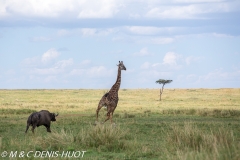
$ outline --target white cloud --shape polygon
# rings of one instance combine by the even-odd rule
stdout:
[[[122,18],[160,18],[165,19],[170,18],[178,18],[182,19],[191,18],[202,18],[200,14],[211,13],[218,13],[239,11],[239,7],[240,5],[238,1],[232,1],[210,0],[212,1],[204,0],[179,0],[159,1],[153,0],[149,1],[123,0],[119,1],[107,0],[100,0],[96,1],[92,0],[71,0],[65,1],[53,0],[49,1],[33,0],[5,0],[0,2],[0,18],[18,18],[22,19],[29,18],[46,18],[71,21],[78,19],[87,19],[92,18],[96,19],[121,17]]]
[[[15,89],[16,84],[23,83],[25,83],[25,79],[26,81],[25,76],[16,76],[14,77],[8,77],[6,81],[6,82],[11,84],[11,87],[8,88]]]
[[[190,6],[185,6],[163,7],[157,7],[153,8],[146,13],[146,17],[151,18],[160,18],[164,19],[173,18],[177,19],[180,18],[193,18],[195,14],[199,13],[198,8],[194,5],[188,5]]]
[[[72,59],[67,59],[69,60],[62,60],[57,62],[53,65],[49,67],[42,67],[44,68],[40,67],[30,68],[28,71],[29,74],[38,75],[57,75],[61,73],[65,73],[67,68],[68,67],[73,65],[74,64]]]
[[[63,60],[59,61],[55,64],[55,68],[65,68],[74,64],[73,61],[73,59],[71,58],[67,60]]]
[[[156,70],[151,70],[147,71],[144,71],[140,72],[141,77],[146,77],[147,79],[151,79],[152,82],[154,78],[165,77],[171,77],[172,76],[172,72],[164,72]]]
[[[60,54],[56,49],[52,48],[50,49],[42,55],[42,60],[41,58],[42,62],[44,62],[45,63],[50,61],[58,57]]]
[[[123,27],[103,28],[81,28],[70,30],[59,30],[56,36],[60,36],[79,35],[85,37],[89,37],[98,36],[102,37],[114,35],[115,36],[111,39],[114,41],[125,41],[123,42],[129,41],[137,43],[152,44],[167,44],[172,43],[174,42],[176,38],[174,37],[159,37],[158,35],[162,33],[166,34],[167,31],[169,34],[176,33],[184,29],[185,28],[179,27],[175,28],[175,27],[164,28],[150,27],[143,27],[137,26],[133,27],[127,26],[128,27]],[[152,35],[146,37],[145,35]],[[141,38],[138,36],[142,36]]]
[[[174,38],[164,37],[155,37],[157,38],[152,38],[150,39],[150,43],[157,44],[166,44],[173,43],[175,39]]]
[[[118,29],[114,28],[96,29],[98,28],[83,28],[79,29],[79,30],[82,36],[107,36],[113,33],[116,33]]]
[[[78,14],[78,18],[110,18],[114,16],[119,10],[119,6],[115,3],[117,1],[106,0],[102,0],[100,1],[89,1],[83,5],[85,7],[82,7],[80,13]]]
[[[218,69],[214,71],[202,76],[200,76],[200,81],[240,81],[240,70],[237,70],[230,72],[223,71],[223,69]]]
[[[181,40],[192,38],[202,38],[209,37],[226,38],[230,38],[235,37],[227,34],[215,33],[206,33],[196,34],[192,34],[190,33],[195,32],[196,28],[186,27],[153,27],[147,26],[149,27],[137,26],[127,26],[123,27],[103,28],[87,28],[65,29],[61,29],[49,37],[45,36],[34,37],[30,39],[35,42],[39,42],[55,40],[59,38],[63,38],[67,36],[76,36],[76,35],[84,37],[104,37],[108,38],[111,37],[112,41],[118,41],[134,43],[142,44],[146,45],[147,44],[155,44],[164,45],[174,43],[176,43]]]
[[[7,75],[15,75],[16,73],[17,72],[13,69],[8,69],[10,70],[6,70],[5,73]]]
[[[212,36],[219,38],[232,38],[235,37],[227,34],[216,33],[212,33]]]
[[[123,26],[125,27],[102,28],[87,28],[65,29],[61,29],[54,33],[50,36],[49,37],[45,36],[34,37],[30,39],[35,42],[49,41],[54,40],[68,36],[76,36],[76,35],[84,37],[105,37],[109,38],[109,37],[114,41],[118,41],[134,43],[142,44],[146,45],[147,44],[155,44],[164,45],[174,43],[176,43],[181,40],[192,38],[203,38],[207,37],[228,38],[232,38],[233,36],[227,34],[215,33],[216,32],[210,33],[192,34],[190,33],[194,32],[199,29],[188,27],[155,27],[147,26],[149,27],[139,26]]]
[[[186,78],[187,82],[192,83],[194,83],[198,81],[199,80],[199,76],[194,74],[189,74],[191,75],[187,75]]]
[[[74,65],[73,59],[71,58],[63,60],[58,60],[58,58],[60,54],[56,49],[52,48],[47,51],[41,56],[37,56],[32,58],[27,58],[22,61],[22,66],[23,64],[24,68],[23,70],[28,74],[34,77],[34,75],[57,75],[61,73],[65,73],[70,66]]]
[[[0,19],[8,16],[7,7],[7,5],[5,1],[0,1]]]
[[[95,35],[97,30],[94,28],[85,28],[81,29],[81,32],[83,36],[91,36]]]
[[[9,17],[10,16],[14,16],[35,17],[58,17],[65,12],[69,12],[74,7],[73,4],[70,3],[66,1],[62,1],[60,2],[57,0],[46,1],[32,0],[17,0],[19,1],[11,0],[7,0],[9,1],[5,1],[1,4],[2,6],[0,10],[4,11],[4,15]]]
[[[163,60],[163,64],[173,65],[177,65],[177,61],[179,57],[180,56],[173,52],[167,52],[169,53],[165,53],[167,54],[165,55]]]
[[[170,78],[172,77],[174,72],[178,70],[182,69],[183,64],[181,64],[182,56],[173,52],[167,52],[164,57],[162,61],[162,62],[151,63],[149,62],[145,62],[139,67],[144,70],[140,72],[140,75],[148,78],[145,79],[152,79],[161,77]]]
[[[124,41],[124,42],[128,41],[141,44],[156,44],[163,45],[173,43],[175,40],[175,38],[165,37],[161,37],[151,36],[147,37],[133,36],[129,35],[131,36],[122,36],[114,37],[113,41]]]
[[[21,63],[24,67],[30,67],[39,66],[37,65],[41,64],[41,58],[36,56],[36,57],[29,58],[25,58]]]
[[[173,0],[174,3],[211,3],[218,2],[222,2],[225,0]]]
[[[85,37],[100,36],[107,36],[113,33],[115,33],[119,30],[116,28],[78,28],[76,29],[64,29],[58,30],[56,34],[55,33],[55,37],[59,37],[74,36],[78,35],[81,36]],[[53,38],[49,38],[50,40]]]
[[[91,63],[91,61],[89,60],[84,60],[79,64],[83,65],[87,65]]]
[[[182,56],[173,52],[167,52],[164,57],[162,62],[158,63],[160,62],[155,63],[145,62],[142,64],[140,68],[142,69],[155,70],[166,72],[168,72],[181,69],[182,68],[182,64],[179,64],[180,60],[181,62]]]
[[[141,66],[140,68],[143,69],[151,69],[151,70],[155,69],[159,70],[162,66],[163,68],[163,64],[161,63],[156,63],[144,62]]]
[[[203,58],[194,56],[190,56],[186,58],[185,57],[186,64],[189,65],[196,62],[200,61],[200,60]]]
[[[151,63],[147,62],[144,62],[141,66],[140,68],[143,69],[149,69],[151,67]]]
[[[32,42],[46,42],[51,40],[53,40],[49,37],[39,36],[41,37],[34,37],[30,39]]]
[[[54,59],[57,59],[60,54],[56,49],[52,48],[46,51],[46,52],[41,55],[43,56],[37,56],[29,58],[25,58],[21,63],[24,67],[38,67],[42,66],[41,67],[45,65],[48,61],[49,62]]]
[[[229,12],[238,10],[236,6],[239,6],[239,3],[235,2],[227,3],[229,2],[219,1],[212,1],[212,3],[209,3],[209,1],[187,1],[183,0],[185,1],[174,1],[177,3],[168,3],[173,5],[168,5],[167,3],[164,5],[149,5],[151,6],[149,10],[146,14],[145,17],[150,18],[170,19],[184,19],[203,18],[207,18],[209,17],[204,17],[203,14],[212,13],[216,13]]]
[[[56,76],[48,76],[46,77],[42,80],[46,83],[57,82],[58,80]]]
[[[66,36],[71,35],[71,32],[69,30],[63,29],[61,29],[57,31],[57,36],[62,37]]]
[[[115,1],[109,0],[101,0],[97,1],[89,0],[88,1],[84,0],[71,0],[65,1],[53,0],[49,1],[31,0],[19,0],[17,1],[13,0],[10,0],[6,1],[0,1],[0,18],[3,17],[12,17],[16,16],[33,17],[59,18],[63,18],[70,17],[75,19],[78,18],[110,18],[114,16],[119,11],[119,7],[122,5],[118,5]]]
[[[95,66],[97,67],[92,67],[89,69],[88,70],[87,74],[92,77],[98,76],[96,77],[103,76],[107,76],[109,73],[107,69],[103,66]]]
[[[134,34],[143,35],[153,35],[158,33],[162,31],[163,29],[161,28],[149,26],[145,27],[147,26],[127,26],[126,29],[130,32]]]
[[[147,56],[152,55],[148,50],[147,48],[142,48],[140,51],[133,54],[135,56]]]
[[[194,87],[195,85],[195,89],[197,87],[212,87],[210,88],[219,87],[237,87],[236,84],[236,82],[240,81],[240,70],[224,71],[222,68],[215,70],[203,75],[192,74],[188,75],[179,75],[175,81],[176,83],[176,81],[180,83],[187,83],[188,87]]]
[[[125,29],[132,34],[143,35],[155,35],[153,36],[165,34],[170,34],[183,31],[183,30],[187,30],[186,29],[185,27],[162,27],[146,26],[127,26],[123,28]]]
[[[73,75],[78,75],[90,77],[108,77],[113,75],[113,70],[105,68],[104,66],[92,66],[94,67],[87,68],[77,69],[73,69],[70,73],[70,75],[75,76]]]

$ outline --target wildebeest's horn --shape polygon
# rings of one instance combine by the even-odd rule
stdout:
[[[56,117],[60,114],[57,113],[56,115],[54,112],[55,116]]]

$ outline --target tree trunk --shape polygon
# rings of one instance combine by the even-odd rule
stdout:
[[[165,85],[164,83],[161,90],[160,88],[160,102],[161,100],[161,96],[163,92],[164,86]]]
[[[162,92],[160,88],[160,99],[159,99],[161,102],[161,96]]]

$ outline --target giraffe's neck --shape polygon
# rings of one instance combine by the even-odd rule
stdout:
[[[118,92],[119,88],[120,88],[121,80],[121,70],[119,66],[118,71],[117,79],[115,83],[116,84],[114,84],[109,92]]]

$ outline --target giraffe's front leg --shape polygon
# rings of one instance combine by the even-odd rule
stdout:
[[[112,107],[112,103],[111,105],[109,105],[107,109],[108,109],[107,113],[107,117],[104,122],[105,122],[110,119],[111,119],[113,112],[114,107]]]

